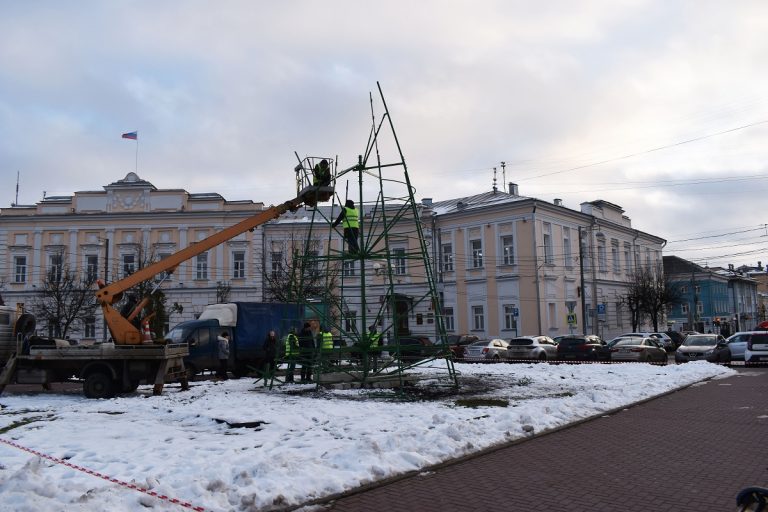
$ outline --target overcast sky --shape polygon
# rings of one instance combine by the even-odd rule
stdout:
[[[557,197],[576,210],[582,202],[601,199],[623,206],[636,228],[669,240],[665,252],[711,265],[768,262],[765,204],[768,148],[768,3],[763,0],[715,1],[634,0],[578,1],[322,1],[230,1],[16,2],[0,0],[0,171],[6,181],[0,196],[2,207],[16,201],[15,174],[20,173],[18,204],[33,204],[46,195],[69,195],[82,190],[98,190],[134,170],[157,187],[221,193],[226,199],[278,203],[294,196],[294,155],[338,156],[340,167],[350,167],[364,150],[371,124],[370,96],[380,81],[418,198],[450,199],[491,190],[494,166],[503,187],[501,161],[506,162],[505,179],[519,184],[521,194],[550,201]],[[121,138],[121,133],[138,130],[138,159],[135,142]]]

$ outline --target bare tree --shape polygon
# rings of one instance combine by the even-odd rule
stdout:
[[[627,292],[620,297],[621,304],[626,305],[631,314],[632,330],[637,331],[644,317],[648,317],[653,325],[654,333],[659,331],[659,323],[663,318],[663,314],[669,307],[681,303],[682,295],[680,288],[669,280],[660,269],[653,269],[641,267],[632,274],[628,283]]]
[[[230,282],[226,281],[223,282],[219,281],[216,288],[216,303],[224,303],[228,302],[231,292],[231,286]]]
[[[42,290],[33,300],[32,308],[38,320],[45,324],[50,334],[59,337],[66,337],[69,333],[80,332],[86,321],[93,319],[97,305],[96,297],[93,288],[93,281],[82,277],[65,266],[48,273],[42,283]]]
[[[336,304],[339,300],[335,296],[341,264],[337,261],[332,261],[325,257],[319,255],[318,245],[313,243],[295,243],[293,240],[279,251],[273,251],[270,255],[269,269],[265,269],[263,273],[265,295],[268,300],[283,302],[305,302],[313,300],[317,300],[325,304]]]

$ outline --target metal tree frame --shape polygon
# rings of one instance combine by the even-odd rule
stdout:
[[[431,378],[458,388],[456,372],[447,342],[440,299],[428,250],[431,230],[424,226],[424,206],[416,203],[405,160],[381,88],[377,82],[383,115],[376,120],[373,95],[370,95],[372,124],[365,150],[354,166],[339,171],[336,160],[328,158],[332,165],[332,184],[335,190],[330,204],[311,207],[310,221],[303,253],[298,255],[301,279],[317,278],[317,271],[327,276],[326,294],[314,301],[306,297],[297,297],[316,320],[315,330],[321,326],[335,334],[334,350],[320,350],[315,367],[315,383],[354,382],[364,386],[396,386],[401,389],[412,383],[406,369],[429,364],[435,370]],[[332,227],[333,222],[341,211],[346,199],[353,199],[359,213],[359,252],[353,254],[337,246],[342,226]],[[311,182],[311,174],[318,157],[307,157],[296,166],[298,190]],[[381,147],[386,144],[397,157],[391,162],[383,161]],[[375,326],[381,345],[372,344],[369,326]],[[339,185],[346,180],[344,200],[338,195]],[[318,251],[317,240],[326,241],[324,255]],[[427,337],[434,343],[427,346],[421,344],[419,337]],[[411,332],[411,323],[415,320],[416,328]]]

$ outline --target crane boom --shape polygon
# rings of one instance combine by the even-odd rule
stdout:
[[[295,211],[304,203],[313,206],[319,201],[327,201],[332,195],[333,189],[329,187],[307,187],[312,190],[304,190],[295,198],[277,206],[273,206],[219,232],[214,234],[136,272],[108,285],[100,283],[96,294],[97,300],[101,305],[107,325],[116,344],[142,344],[141,332],[132,323],[112,306],[126,290],[163,272],[172,272],[182,263],[230,239],[280,216],[288,211]]]

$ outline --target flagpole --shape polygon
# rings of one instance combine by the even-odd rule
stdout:
[[[136,143],[135,162],[135,173],[138,174],[138,169],[137,171],[138,163],[138,145],[139,147],[138,139],[138,135],[136,138]]]

